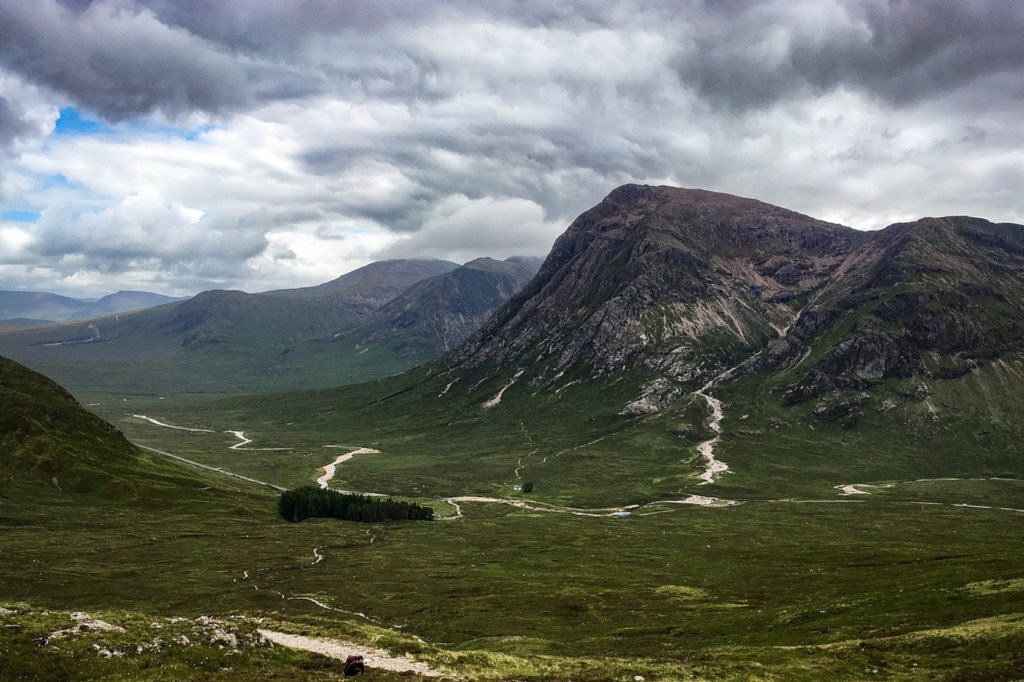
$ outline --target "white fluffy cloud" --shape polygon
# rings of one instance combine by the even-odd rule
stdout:
[[[319,283],[376,258],[426,256],[463,261],[479,256],[542,255],[571,219],[623,182],[669,183],[751,196],[830,220],[868,229],[925,215],[968,214],[1024,223],[1024,132],[1017,123],[1024,83],[1024,4],[954,1],[922,3],[845,0],[748,3],[687,1],[482,4],[458,1],[397,4],[297,0],[191,3],[174,0],[0,0],[0,288],[35,288],[83,296],[129,286],[182,294],[216,286],[254,290]],[[60,110],[67,106],[97,124],[53,130]]]
[[[471,199],[463,195],[454,195],[437,202],[426,216],[421,229],[401,235],[376,254],[385,257],[431,257],[466,262],[481,254],[502,258],[519,255],[536,255],[538,244],[551,244],[564,228],[564,224],[545,220],[543,208],[534,202],[524,199],[497,199],[489,197]]]

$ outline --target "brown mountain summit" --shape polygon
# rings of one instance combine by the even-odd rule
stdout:
[[[641,387],[642,410],[656,409],[731,367],[738,373],[799,368],[799,376],[785,395],[788,402],[799,402],[835,389],[864,387],[866,380],[895,376],[962,373],[981,362],[1021,347],[1024,336],[1020,312],[1024,297],[1024,227],[964,217],[930,218],[869,233],[822,221],[763,202],[704,190],[624,185],[577,218],[555,244],[536,277],[447,358],[453,365],[467,369],[491,367],[535,384],[557,386],[574,379],[635,375]]]

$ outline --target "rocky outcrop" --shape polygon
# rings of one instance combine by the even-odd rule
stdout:
[[[684,392],[682,388],[666,379],[659,379],[643,387],[639,398],[627,404],[619,414],[626,416],[640,416],[661,411],[672,404],[682,396]]]
[[[69,618],[77,624],[67,628],[58,630],[50,633],[40,641],[40,645],[46,645],[56,640],[85,633],[126,633],[124,628],[99,619],[92,618],[89,614],[82,612],[72,612]]]

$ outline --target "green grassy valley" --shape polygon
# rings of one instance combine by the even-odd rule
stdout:
[[[274,619],[289,628],[410,650],[407,635],[424,639],[413,648],[431,666],[474,679],[740,679],[862,679],[873,674],[910,679],[1014,679],[1024,638],[1024,591],[1021,579],[1023,473],[1013,459],[1013,435],[979,409],[955,409],[957,393],[984,388],[996,401],[1010,396],[1005,371],[1019,371],[1019,361],[969,377],[930,384],[929,404],[907,400],[887,411],[868,410],[855,430],[817,419],[807,408],[771,408],[771,391],[753,376],[719,392],[725,406],[718,454],[731,470],[703,487],[694,445],[705,437],[706,407],[688,399],[656,417],[629,418],[616,415],[627,392],[578,385],[545,397],[513,384],[492,409],[481,406],[507,382],[499,378],[460,388],[435,368],[352,388],[238,400],[128,402],[129,410],[190,431],[159,426],[115,407],[106,414],[136,442],[280,486],[311,484],[337,455],[364,445],[376,449],[338,465],[332,488],[383,493],[433,506],[439,516],[462,516],[425,524],[349,524],[323,519],[290,525],[275,516],[276,491],[200,470],[183,470],[206,481],[202,507],[194,501],[157,514],[141,512],[22,513],[9,535],[14,557],[38,550],[40,532],[50,537],[49,569],[4,581],[20,599],[40,607],[99,608],[194,618],[212,613]],[[657,503],[693,494],[739,502],[729,507]],[[529,501],[527,508],[486,501],[443,500],[467,495]],[[836,485],[863,484],[868,495],[843,495]],[[627,517],[614,518],[605,509],[639,503]],[[987,427],[990,441],[977,449],[974,433]],[[526,479],[536,486],[529,496],[512,488]],[[602,512],[598,517],[566,513],[563,508]],[[904,387],[881,385],[894,396]]]

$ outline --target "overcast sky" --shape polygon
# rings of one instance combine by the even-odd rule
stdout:
[[[210,288],[265,289],[321,283],[370,261],[393,257],[438,257],[462,262],[477,256],[543,255],[572,219],[625,181],[701,187],[755,198],[865,230],[928,215],[967,214],[1024,224],[1024,2],[871,0],[509,2],[310,0],[0,0],[0,289],[33,289],[86,297],[130,288],[182,295]]]

